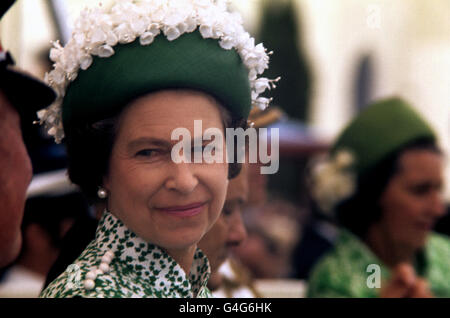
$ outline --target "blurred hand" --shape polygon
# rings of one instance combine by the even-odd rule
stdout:
[[[409,264],[405,263],[401,263],[395,267],[392,271],[392,275],[390,280],[385,285],[381,290],[380,295],[381,298],[429,298],[434,297],[430,291],[427,283],[423,278],[417,277],[413,267]]]
[[[406,297],[415,298],[432,298],[434,297],[431,292],[429,288],[428,284],[425,279],[418,278],[416,283],[413,287],[410,294]]]

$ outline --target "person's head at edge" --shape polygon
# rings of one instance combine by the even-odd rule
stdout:
[[[54,100],[55,96],[54,92],[44,84],[24,74],[13,68],[14,61],[11,55],[3,49],[0,43],[0,125],[2,132],[0,139],[0,203],[2,207],[0,215],[0,268],[9,264],[18,254],[20,250],[22,239],[20,228],[22,220],[26,197],[26,192],[32,176],[32,168],[30,159],[23,141],[21,129],[21,122],[33,118],[33,114],[39,109],[47,106]],[[15,1],[3,1],[0,10],[0,19],[14,2]]]
[[[435,223],[445,213],[442,195],[444,157],[437,144],[436,135],[428,125],[406,102],[395,98],[382,101],[373,106],[365,116],[371,112],[373,126],[369,127],[368,121],[359,127],[366,126],[366,132],[356,130],[356,125],[350,125],[337,142],[340,148],[352,149],[349,145],[353,141],[348,141],[350,134],[360,134],[356,139],[378,134],[374,137],[366,138],[368,143],[378,142],[372,148],[379,148],[378,154],[373,153],[364,163],[365,167],[359,167],[355,194],[338,205],[336,210],[339,223],[364,240],[389,267],[402,262],[411,262],[416,252],[424,247],[427,238]],[[359,154],[361,149],[354,151]]]

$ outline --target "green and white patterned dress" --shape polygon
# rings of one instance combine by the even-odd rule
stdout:
[[[372,279],[374,271],[367,269],[370,264],[379,264],[381,289],[390,276],[390,271],[372,251],[356,236],[342,228],[334,248],[323,257],[314,268],[308,282],[307,297],[361,297],[365,298],[378,297],[380,288],[370,288],[371,284],[366,283]],[[448,236],[431,233],[424,249],[418,256],[415,266],[416,272],[427,280],[432,293],[437,297],[450,297],[450,240]]]
[[[77,259],[67,270],[56,279],[41,293],[40,297],[86,297],[91,298],[132,297],[147,298],[145,297],[169,298],[211,297],[211,293],[206,286],[210,273],[209,261],[200,249],[196,251],[190,273],[188,277],[175,260],[159,247],[148,243],[138,237],[132,232],[118,219],[110,213],[105,211],[98,225],[95,238]],[[99,273],[95,280],[95,286],[91,289],[85,288],[86,273],[98,270],[102,257],[110,250],[114,255],[109,265],[110,269],[108,273]]]

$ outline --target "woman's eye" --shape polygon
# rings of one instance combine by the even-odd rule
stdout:
[[[232,211],[231,210],[229,207],[224,206],[223,210],[222,211],[223,214],[226,215],[230,215]]]
[[[426,184],[427,185],[418,185],[410,188],[411,193],[412,193],[417,196],[423,196],[428,194],[431,189],[431,187],[430,186]]]
[[[149,157],[155,154],[155,150],[149,149],[143,149],[145,150],[141,150],[136,153],[136,156],[141,157]]]
[[[232,206],[225,204],[223,209],[222,212],[224,216],[229,216],[233,214],[235,208],[236,207]]]
[[[443,190],[443,187],[441,183],[424,183],[426,184],[421,184],[414,186],[410,188],[410,192],[414,195],[419,196],[425,196],[435,192],[441,194]]]

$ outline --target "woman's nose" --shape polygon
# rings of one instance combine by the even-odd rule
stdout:
[[[244,223],[240,214],[241,213],[238,213],[234,215],[229,228],[228,239],[228,243],[232,246],[236,246],[242,243],[247,237],[247,232]]]
[[[446,213],[445,208],[444,201],[442,197],[442,193],[441,192],[437,192],[432,195],[430,199],[429,205],[429,209],[432,214],[437,217],[443,216]]]
[[[167,189],[177,191],[183,194],[189,194],[195,189],[199,182],[195,173],[194,164],[190,163],[174,163],[169,169],[168,176],[165,185]]]

